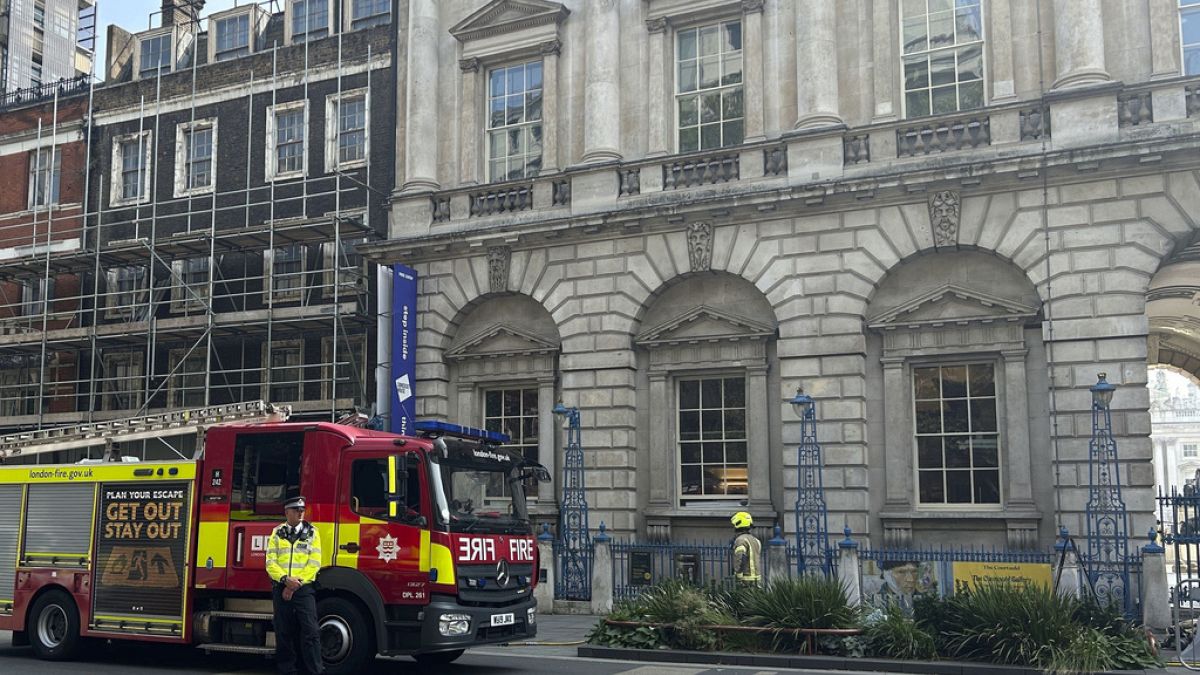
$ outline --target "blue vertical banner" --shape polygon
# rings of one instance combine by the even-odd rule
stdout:
[[[390,432],[402,434],[411,434],[415,420],[415,387],[417,275],[413,268],[400,264],[394,264],[393,269],[392,319]]]

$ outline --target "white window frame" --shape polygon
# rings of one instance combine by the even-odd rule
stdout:
[[[339,361],[338,374],[340,379],[351,364],[358,366],[349,381],[353,382],[356,377],[360,383],[365,395],[367,386],[366,339],[365,335],[338,335],[338,349]],[[335,392],[333,386],[333,335],[322,337],[321,394],[323,400],[331,400]],[[353,357],[349,359],[342,358],[348,348]]]
[[[488,182],[499,182],[532,179],[541,174],[545,159],[545,102],[546,98],[545,59],[539,57],[530,59],[492,64],[486,67],[484,75],[484,116],[483,133],[485,171]],[[491,82],[493,72],[522,66],[527,72],[528,66],[537,63],[541,68],[541,93],[542,107],[538,120],[532,121],[525,118],[523,102],[523,121],[515,124],[505,124],[492,128],[490,115],[492,99]],[[505,174],[500,176],[493,174],[492,165],[493,159],[491,138],[494,133],[506,134],[513,129],[521,129],[523,136],[527,133],[531,137],[534,126],[541,132],[541,149],[535,156],[527,151],[520,155],[505,155]],[[522,176],[510,178],[507,174],[507,160],[520,157],[525,161]],[[534,172],[529,172],[529,161],[535,157],[538,161],[538,169]],[[526,87],[522,89],[522,101],[528,98],[529,89]]]
[[[265,283],[263,293],[264,302],[271,301],[272,297],[274,302],[289,302],[302,301],[308,288],[308,262],[309,252],[305,244],[298,242],[287,246],[298,246],[301,253],[301,263],[300,284],[295,288],[290,288],[276,291],[275,286],[276,275],[275,266],[275,255],[276,251],[287,247],[280,247],[264,250],[263,254]]]
[[[325,242],[321,244],[321,252],[323,267],[321,284],[324,296],[333,299],[335,279],[340,281],[339,295],[360,293],[366,291],[366,269],[365,258],[360,258],[357,265],[348,265],[340,268],[341,261],[335,258],[337,251],[344,251],[347,244],[354,246],[368,242],[364,237],[343,240],[342,246],[338,247],[335,242]],[[360,278],[364,283],[360,286],[357,282]]]
[[[541,436],[546,433],[552,433],[552,429],[541,429],[541,409],[546,403],[540,400],[540,385],[535,381],[521,381],[511,382],[493,383],[480,387],[478,393],[480,420],[480,428],[488,429],[488,419],[514,419],[504,415],[502,409],[500,417],[488,417],[487,398],[490,392],[518,391],[522,392],[522,410],[524,406],[524,393],[532,390],[536,400],[533,415],[518,414],[515,419],[522,420],[529,418],[537,420],[538,432],[536,440],[530,444],[524,436],[523,429],[519,436],[512,436],[511,444],[504,445],[507,449],[519,451],[524,456],[529,457],[525,453],[525,449],[532,449],[536,454],[535,461],[541,462]],[[508,497],[504,495],[488,495],[485,487],[485,498],[489,501],[502,501]],[[527,495],[527,500],[532,503],[536,503],[540,497],[536,492],[532,495]],[[506,433],[502,429],[499,433]],[[554,497],[552,492],[549,497]]]
[[[1198,57],[1198,66],[1196,71],[1191,73],[1187,73],[1187,64],[1186,57],[1187,49],[1190,47],[1200,52],[1200,42],[1188,44],[1184,44],[1183,25],[1183,19],[1185,14],[1190,14],[1194,13],[1198,22],[1200,22],[1200,0],[1189,0],[1189,3],[1185,5],[1181,4],[1178,6],[1179,18],[1180,52],[1180,71],[1182,75],[1189,76],[1200,75],[1200,57]]]
[[[54,278],[41,278],[23,281],[20,285],[21,291],[21,315],[29,317],[34,316],[39,316],[46,312],[53,313],[53,300]]]
[[[672,89],[671,96],[673,131],[672,145],[676,152],[682,153],[681,132],[680,100],[685,97],[697,96],[697,148],[685,152],[715,152],[724,148],[735,147],[743,143],[745,138],[746,102],[746,79],[745,56],[747,39],[744,16],[737,15],[688,23],[674,30],[670,44],[671,52],[670,56]],[[714,88],[701,88],[699,66],[700,59],[699,44],[699,30],[716,25],[719,34],[729,23],[738,23],[743,47],[739,52],[741,59],[741,79],[737,84],[719,84]],[[717,147],[705,148],[701,146],[700,99],[705,93],[720,93],[740,89],[742,96],[742,114],[741,118],[742,124],[742,139],[735,143],[727,143],[724,139],[724,118],[718,124],[721,128],[721,142]],[[697,31],[697,74],[697,89],[683,93],[680,89],[679,64],[679,46],[681,34],[689,31]],[[719,52],[716,58],[720,62],[727,53]],[[725,70],[722,64],[721,73]]]
[[[152,181],[153,135],[152,129],[139,132],[120,135],[113,138],[110,171],[110,206],[122,206],[135,204],[148,201],[150,197],[150,185]],[[141,178],[140,192],[137,196],[128,198],[123,196],[123,173],[124,152],[123,145],[127,143],[136,143],[140,136],[143,140],[143,156],[140,170]]]
[[[212,272],[212,261],[207,257],[172,260],[172,289],[171,312],[180,312],[208,309],[209,301],[209,291]],[[202,284],[187,284],[187,276],[192,271],[188,268],[195,261],[203,261],[208,263],[208,275]]]
[[[911,436],[913,503],[914,507],[922,511],[993,511],[1003,508],[1006,503],[1005,435],[1006,399],[1002,383],[1004,365],[1001,361],[984,357],[973,357],[965,354],[958,358],[950,356],[945,358],[913,360],[907,364],[906,373],[909,389],[909,414],[911,421],[910,438]],[[991,398],[995,407],[997,458],[997,486],[998,502],[925,502],[921,500],[920,483],[920,463],[917,430],[916,399],[916,370],[920,368],[940,368],[990,364],[993,374],[993,394]],[[944,475],[947,470],[943,461],[941,471]],[[942,438],[947,435],[943,429]],[[973,466],[967,470],[974,472]],[[973,464],[974,450],[971,454]]]
[[[175,151],[174,197],[192,196],[212,193],[215,189],[217,173],[218,138],[218,121],[215,117],[181,123],[176,126]],[[191,147],[190,140],[193,131],[211,130],[209,184],[192,188],[188,187],[190,176],[191,160],[189,156]]]
[[[926,2],[925,16],[927,29],[926,35],[928,40],[928,0],[900,0],[901,4],[898,11],[897,42],[899,46],[898,62],[901,116],[904,120],[909,118],[907,106],[907,91],[905,80],[905,58],[919,54],[929,55],[935,52],[952,52],[978,43],[980,51],[982,99],[979,107],[963,109],[960,104],[958,95],[957,66],[955,71],[956,109],[952,112],[934,113],[932,95],[932,67],[927,72],[928,85],[923,89],[930,92],[929,113],[915,118],[931,116],[957,114],[986,108],[989,103],[988,83],[990,70],[987,58],[988,48],[987,11],[986,0],[978,0],[980,17],[980,36],[978,41],[961,43],[956,42],[952,45],[931,49],[926,44],[926,49],[908,54],[904,53],[904,2]],[[958,10],[956,5],[952,11]]]
[[[105,271],[107,283],[105,296],[106,318],[125,317],[133,315],[137,306],[142,303],[149,301],[148,287],[138,288],[128,291],[131,301],[128,305],[123,304],[121,296],[123,292],[120,288],[121,274],[123,270],[138,269],[142,271],[141,278],[145,286],[149,284],[147,267],[134,265],[111,268]]]
[[[343,3],[345,7],[345,15],[343,19],[343,25],[348,30],[362,30],[377,26],[391,23],[391,4],[388,0],[384,0],[385,11],[354,19],[354,11],[365,0],[347,0]]]
[[[276,350],[291,349],[298,350],[300,358],[297,366],[284,366],[280,368],[296,368],[299,373],[299,382],[289,381],[281,384],[273,381],[268,384],[267,377],[264,377],[260,389],[260,399],[273,403],[282,403],[304,401],[305,383],[304,341],[300,339],[291,340],[278,340],[262,344],[261,357],[262,373],[275,373],[278,369],[270,364],[268,360]],[[297,387],[297,397],[288,401],[279,401],[271,400],[271,387]]]
[[[134,79],[152,79],[160,73],[165,75],[175,70],[175,38],[172,28],[166,28],[158,31],[144,33],[137,36],[137,51],[133,65]],[[152,40],[157,40],[165,37],[167,41],[165,52],[167,56],[167,63],[151,69],[142,69],[142,57],[145,44]]]
[[[210,37],[213,41],[212,56],[212,62],[230,60],[246,56],[254,52],[255,23],[250,11],[245,11],[219,16],[211,19]],[[222,50],[219,41],[220,32],[223,26],[233,22],[243,21],[246,23],[246,43]]]
[[[204,398],[204,391],[200,391],[201,401],[194,405],[188,403],[187,397],[193,388],[188,386],[184,378],[198,376],[203,380],[207,367],[207,356],[204,350],[199,347],[195,349],[172,349],[169,353],[168,400],[168,408],[186,408],[203,406],[207,404]],[[184,369],[177,372],[176,368],[186,364],[185,362],[199,360],[201,364],[199,373]],[[177,394],[181,397],[181,401],[176,402]]]
[[[1196,458],[1200,457],[1200,443],[1192,442],[1186,442],[1181,444],[1181,457],[1186,458]]]
[[[335,171],[363,167],[367,165],[370,155],[370,137],[371,115],[370,96],[367,88],[360,88],[326,96],[325,153],[325,172],[330,173]],[[364,147],[363,158],[342,162],[339,156],[339,145],[341,133],[340,124],[340,108],[342,101],[362,99],[364,107],[363,143]]]
[[[29,156],[28,207],[31,210],[41,207],[46,207],[59,204],[61,195],[61,165],[62,155],[61,148],[57,146],[30,151]],[[46,159],[48,155],[48,164]]]
[[[671,376],[671,426],[673,431],[674,441],[673,463],[676,476],[676,493],[675,498],[681,506],[687,506],[748,500],[750,496],[750,467],[752,460],[751,453],[749,420],[752,402],[750,398],[750,378],[745,370],[732,369],[713,372],[694,372],[678,371]],[[682,445],[680,416],[681,410],[681,385],[683,381],[727,380],[728,379],[740,379],[743,384],[743,437],[741,441],[746,447],[746,492],[738,494],[689,494],[684,492]],[[724,438],[724,432],[719,443],[740,442]],[[703,455],[701,455],[701,478],[703,481]],[[690,442],[703,443],[703,438]],[[729,410],[722,406],[721,411]],[[728,467],[729,463],[725,462],[723,466]]]
[[[266,130],[266,142],[265,173],[266,179],[272,181],[302,178],[308,174],[309,153],[308,152],[309,108],[307,99],[293,102],[280,103],[267,107]],[[278,161],[276,156],[277,136],[277,118],[280,113],[292,112],[296,110],[302,110],[301,155],[301,169],[282,172],[277,171]]]
[[[326,25],[323,34],[310,37],[309,33],[313,31],[296,32],[294,24],[295,10],[295,5],[298,0],[287,0],[284,16],[285,24],[285,43],[290,44],[297,44],[325,38],[334,34],[336,12],[334,2],[330,0],[306,0],[313,3],[322,2],[326,5]]]
[[[102,358],[104,369],[103,395],[102,408],[106,410],[136,410],[142,406],[144,389],[137,380],[144,377],[144,353],[131,351],[122,351],[118,352],[105,353]],[[133,373],[122,382],[128,383],[132,405],[127,408],[117,407],[113,398],[127,390],[114,388],[118,383],[111,374],[114,368],[122,362],[126,363]]]

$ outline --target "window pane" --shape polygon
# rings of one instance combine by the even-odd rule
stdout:
[[[959,93],[959,110],[966,110],[976,109],[982,107],[984,103],[983,96],[983,85],[982,81],[974,81],[960,86]]]
[[[679,387],[680,393],[680,409],[699,409],[700,405],[699,392],[700,382],[697,380],[680,381]]]
[[[961,43],[969,41],[979,40],[982,36],[981,28],[980,11],[978,6],[959,8],[956,13],[956,20],[957,42]]]
[[[1200,44],[1200,10],[1188,10],[1181,12],[1181,28],[1182,42],[1185,46],[1190,45]]]
[[[733,464],[740,463],[744,465],[747,461],[746,443],[735,442],[726,444],[725,449],[725,454],[726,462]]]
[[[531,90],[536,89],[540,89],[543,87],[542,76],[543,65],[541,61],[536,61],[525,64],[526,71],[525,76],[526,87]]]
[[[918,452],[918,468],[924,469],[933,468],[940,468],[943,466],[942,443],[942,437],[938,436],[923,436],[917,438]]]
[[[929,16],[929,48],[934,49],[951,45],[954,43],[954,14],[950,12],[940,12]]]
[[[489,109],[488,128],[498,128],[504,126],[505,114],[505,98],[493,98],[489,103]]]
[[[505,390],[503,396],[503,413],[506,417],[519,415],[521,408],[521,394],[519,390]]]
[[[718,410],[706,410],[702,413],[701,422],[702,439],[719,439],[723,437],[723,414]]]
[[[974,474],[975,503],[1000,503],[999,484],[999,471],[988,470],[986,471],[975,471]]]
[[[684,441],[699,440],[700,436],[699,430],[700,426],[700,413],[696,411],[681,411],[679,415],[680,435],[680,439]]]
[[[681,449],[681,462],[684,464],[698,464],[701,460],[701,444],[697,443],[682,443],[680,447]]]
[[[994,366],[991,364],[973,364],[969,366],[970,378],[970,394],[973,397],[984,396],[992,396],[995,394],[994,375]]]
[[[496,97],[505,95],[505,74],[503,69],[495,69],[490,72],[489,81],[489,96]]]
[[[977,468],[995,468],[999,466],[998,461],[997,437],[993,436],[976,436],[972,438],[973,460],[973,465]]]
[[[686,495],[698,495],[703,494],[703,488],[701,480],[701,467],[698,465],[683,465],[681,468],[681,492]]]
[[[923,56],[905,59],[904,67],[905,71],[905,86],[910,89],[923,88],[928,86],[929,69],[927,57]]]
[[[721,146],[720,129],[720,124],[702,125],[700,132],[700,141],[701,149],[709,149],[716,148]]]
[[[738,55],[727,55],[723,57],[722,66],[723,69],[721,85],[726,85],[742,83],[742,58],[739,53]]]
[[[944,433],[951,433],[965,432],[969,431],[968,407],[968,402],[964,399],[951,400],[944,401],[943,413]]]
[[[970,423],[972,432],[993,432],[997,430],[997,425],[995,399],[971,399],[971,418]]]
[[[919,471],[919,500],[923,503],[945,503],[945,492],[943,484],[943,473],[940,471]]]
[[[695,61],[690,61],[685,63],[681,63],[679,67],[679,84],[678,82],[679,91],[685,93],[697,90],[697,70],[698,66]]]
[[[938,368],[914,368],[915,398],[920,399],[935,399],[939,397]]]
[[[921,90],[923,91],[908,92],[906,96],[906,112],[908,117],[916,117],[930,115],[929,91]]]
[[[744,117],[743,98],[743,93],[741,87],[724,91],[721,95],[721,104],[722,118],[728,120],[740,118]]]
[[[695,127],[687,129],[680,129],[679,134],[679,146],[680,152],[691,152],[699,149],[699,130]]]
[[[978,45],[958,50],[958,80],[962,82],[981,79],[983,75],[982,58],[982,47]]]
[[[743,140],[744,135],[743,122],[741,119],[730,122],[726,122],[723,126],[722,131],[722,145],[727,146],[740,144]]]
[[[954,366],[952,367],[945,367],[941,369],[942,385],[942,398],[957,398],[967,396],[966,379],[966,366]]]
[[[942,429],[941,424],[941,403],[938,401],[916,401],[916,430],[918,434],[935,433],[941,433]]]
[[[931,81],[933,85],[950,84],[956,82],[955,71],[955,53],[952,51],[947,51],[930,57],[930,61]]]
[[[715,25],[703,27],[699,29],[699,56],[714,56],[720,52],[720,44],[719,27]]]
[[[681,61],[695,58],[697,54],[696,50],[697,42],[697,33],[695,29],[682,31],[679,33],[677,58]]]
[[[965,436],[944,436],[945,446],[945,466],[948,468],[969,468],[971,465],[971,450],[969,437]]]
[[[523,92],[525,88],[524,78],[525,71],[523,66],[516,66],[505,69],[507,94],[511,94]]]
[[[703,462],[707,464],[720,464],[724,462],[724,447],[722,443],[704,443],[702,447],[703,449]]]
[[[726,378],[724,384],[725,407],[734,408],[741,408],[745,406],[745,383],[743,378]]]
[[[687,96],[679,99],[679,122],[681,126],[694,126],[698,124],[698,114],[699,96]]]
[[[542,118],[542,91],[539,89],[530,92],[526,98],[526,102],[525,119],[531,121],[540,121]]]
[[[908,54],[927,50],[927,25],[925,16],[922,15],[917,17],[904,20],[902,29],[903,53]]]
[[[724,51],[740,51],[742,48],[742,43],[741,26],[740,22],[730,22],[723,25],[725,41]]]
[[[701,380],[701,401],[704,408],[721,408],[723,403],[721,388],[721,380],[711,379]]]
[[[724,414],[724,429],[726,438],[736,438],[745,436],[745,411],[742,409],[726,410]]]
[[[720,85],[720,64],[721,62],[719,57],[708,57],[700,60],[700,74],[699,79],[701,88],[712,88]]]
[[[700,98],[700,119],[701,123],[710,123],[718,121],[720,118],[721,93],[717,92],[703,94]]]
[[[972,499],[972,485],[971,476],[972,472],[965,470],[960,470],[956,471],[947,471],[945,475],[946,485],[946,503],[971,503]]]

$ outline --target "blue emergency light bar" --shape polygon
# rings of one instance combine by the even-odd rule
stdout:
[[[414,429],[422,434],[430,436],[446,436],[480,441],[495,444],[507,444],[512,439],[507,434],[435,420],[423,420],[415,422]]]

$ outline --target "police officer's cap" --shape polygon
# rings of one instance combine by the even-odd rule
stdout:
[[[305,508],[305,500],[303,496],[298,496],[290,499],[285,502],[284,507],[285,509],[300,508]]]

